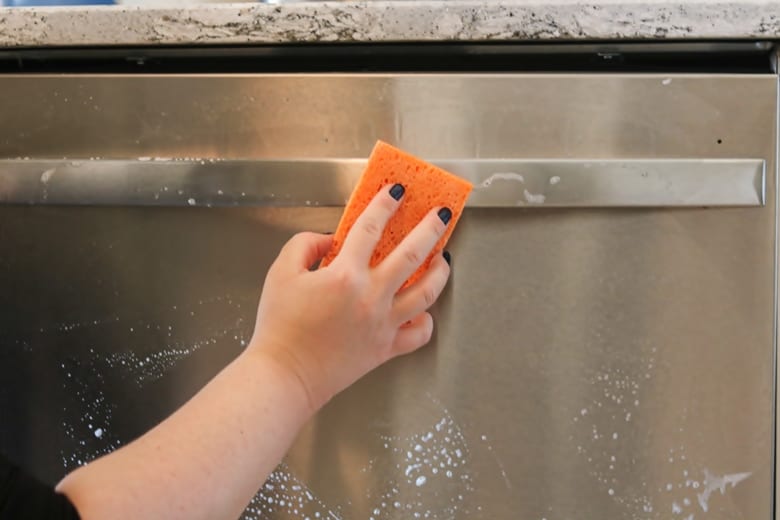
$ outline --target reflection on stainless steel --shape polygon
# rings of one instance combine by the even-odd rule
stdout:
[[[168,161],[29,161],[0,160],[0,203],[75,205],[214,206],[267,205],[284,207],[307,206],[344,206],[365,164],[363,160],[240,161],[190,160]],[[657,207],[680,206],[758,206],[764,203],[764,160],[705,160],[564,161],[477,160],[435,161],[441,167],[472,182],[476,188],[468,202],[468,207]]]
[[[339,221],[340,206],[376,139],[383,139],[448,166],[479,186],[450,243],[454,275],[436,308],[436,336],[428,348],[382,367],[333,400],[302,432],[283,464],[244,512],[244,518],[438,519],[571,518],[769,519],[773,500],[774,270],[776,194],[776,77],[747,75],[497,75],[153,76],[0,76],[5,135],[0,140],[0,189],[7,204],[0,205],[0,389],[0,446],[51,482],[77,464],[129,441],[182,403],[235,354],[248,339],[264,272],[285,240],[298,230],[332,231]],[[138,157],[198,157],[204,161],[139,161]],[[519,201],[529,203],[515,211],[500,209]],[[240,207],[218,207],[220,195]]]

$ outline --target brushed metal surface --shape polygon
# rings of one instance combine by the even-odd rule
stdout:
[[[475,76],[264,76],[204,77],[0,76],[5,135],[0,138],[0,156],[10,159],[181,157],[250,160],[346,159],[366,156],[378,138],[441,161],[482,159],[755,160],[767,162],[765,206],[723,208],[468,208],[451,243],[454,276],[435,310],[436,336],[427,349],[384,366],[332,401],[302,432],[287,459],[244,513],[244,518],[462,518],[609,519],[660,518],[759,519],[772,517],[773,461],[777,78],[773,76],[503,75]],[[237,353],[248,338],[263,275],[282,243],[297,230],[334,230],[340,207],[81,207],[1,205],[0,220],[0,448],[51,482],[77,464],[129,441],[181,404]]]
[[[717,76],[516,74],[302,75],[127,76],[59,75],[3,75],[3,122],[6,133],[0,140],[0,158],[101,158],[180,157],[249,159],[262,158],[366,158],[378,137],[421,156],[443,159],[492,158],[608,159],[623,158],[756,158],[744,154],[755,146],[754,137],[772,115],[767,94],[773,78],[763,75],[729,75]]]
[[[78,161],[0,160],[0,203],[55,205],[225,206],[264,205],[284,207],[319,206],[344,206],[365,167],[365,160],[216,161],[212,159],[154,160],[145,158],[135,161],[98,160]],[[579,161],[529,160],[481,160],[432,161],[444,169],[470,181],[475,186],[466,207],[666,207],[711,206],[758,206],[764,204],[765,176],[763,160],[728,160],[724,159]]]

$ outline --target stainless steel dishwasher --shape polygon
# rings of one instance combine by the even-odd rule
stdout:
[[[332,401],[302,432],[288,456],[250,504],[242,518],[439,519],[770,519],[774,513],[775,480],[776,224],[777,76],[771,70],[747,73],[380,72],[376,73],[0,74],[0,241],[0,449],[47,481],[127,442],[173,411],[241,350],[249,338],[264,272],[282,244],[297,230],[333,231],[363,161],[377,138],[392,142],[472,180],[477,187],[450,245],[454,270],[448,288],[435,309],[436,333],[431,345],[412,356],[390,362]]]

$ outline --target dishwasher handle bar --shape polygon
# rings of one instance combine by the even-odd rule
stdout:
[[[131,206],[225,206],[331,207],[344,205],[365,166],[365,160],[346,159],[257,160],[164,159],[141,158],[129,160],[0,160],[0,204]],[[504,208],[713,207],[751,207],[765,205],[766,165],[764,159],[670,159],[608,160],[467,159],[432,161],[437,165],[472,182],[475,187],[466,207]]]

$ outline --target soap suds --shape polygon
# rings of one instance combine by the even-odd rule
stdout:
[[[543,194],[534,194],[525,189],[523,193],[526,202],[530,204],[543,204],[546,200],[546,196]]]
[[[54,174],[55,174],[56,170],[55,168],[50,168],[52,169],[48,169],[43,172],[40,178],[40,182],[43,184],[47,184],[51,179]]]
[[[474,481],[470,470],[471,448],[463,431],[446,408],[433,397],[428,396],[436,414],[425,428],[409,435],[379,435],[380,444],[385,453],[379,459],[395,462],[395,471],[384,471],[376,481],[382,483],[380,489],[366,489],[366,498],[370,504],[371,518],[378,520],[398,518],[397,511],[403,511],[404,518],[448,519],[461,515],[469,516],[464,501],[474,490]],[[375,472],[374,461],[370,461],[360,472],[371,475]],[[448,490],[446,494],[441,494],[441,490]]]
[[[702,482],[690,476],[697,467],[689,459],[685,443],[678,441],[666,449],[660,460],[669,467],[669,476],[659,482],[629,482],[625,491],[619,477],[633,471],[638,459],[630,453],[637,442],[637,437],[647,434],[634,423],[644,423],[640,396],[645,387],[654,385],[657,348],[646,346],[647,355],[636,354],[635,365],[628,369],[613,365],[604,365],[585,380],[591,388],[592,401],[577,403],[570,411],[572,424],[576,431],[569,439],[576,445],[576,453],[588,463],[588,472],[611,500],[625,508],[626,518],[666,518],[670,513],[676,518],[691,520],[700,512],[708,513],[714,493],[717,489],[723,494],[751,476],[750,472],[715,475],[705,468]],[[672,435],[685,434],[686,409],[682,408],[680,420]]]
[[[326,505],[320,497],[302,481],[296,477],[286,464],[282,463],[271,474],[259,491],[252,499],[242,515],[241,520],[262,520],[282,517],[304,520],[308,519],[327,520],[342,520],[343,516],[339,508]]]
[[[135,348],[106,353],[97,345],[84,350],[83,354],[68,356],[57,363],[62,385],[62,391],[68,398],[63,406],[62,436],[64,440],[60,453],[63,467],[67,470],[83,465],[100,456],[112,452],[130,439],[121,438],[113,427],[115,415],[123,412],[106,396],[112,382],[128,381],[140,388],[163,377],[180,362],[200,349],[226,342],[236,342],[244,346],[247,340],[248,328],[241,317],[224,327],[212,331],[199,339],[186,341],[177,338],[178,331],[171,325],[124,319],[117,315],[76,321],[53,323],[38,328],[34,333],[38,340],[49,335],[77,342],[90,340],[95,337],[130,338],[131,345],[142,330],[168,339],[155,351],[147,352],[150,345],[141,343]],[[195,307],[207,305],[229,306],[240,310],[241,304],[228,295],[199,300]],[[183,331],[187,329],[186,322],[194,319],[194,312],[182,305],[173,305],[171,309],[177,317]]]
[[[645,481],[638,487],[634,484],[627,488],[619,477],[636,463],[633,457],[619,455],[625,452],[625,445],[631,446],[635,442],[631,428],[631,414],[638,415],[641,411],[633,406],[645,384],[645,380],[634,376],[633,372],[614,365],[603,365],[585,380],[592,389],[590,401],[580,403],[572,410],[571,420],[576,433],[569,438],[576,443],[576,453],[587,463],[588,473],[611,500],[624,507],[629,518],[646,517],[648,512],[657,510],[651,500],[652,493]],[[643,369],[655,363],[654,357],[646,358],[640,356],[639,362]]]
[[[511,172],[499,172],[491,175],[480,184],[480,188],[486,188],[490,186],[497,180],[513,181],[523,183],[524,179],[523,175],[517,173]]]
[[[706,467],[704,470],[703,490],[697,494],[698,503],[704,512],[708,512],[711,495],[714,491],[719,490],[721,495],[725,495],[726,490],[729,485],[733,488],[751,476],[752,472],[744,472],[740,473],[726,474],[719,476],[712,474]]]

